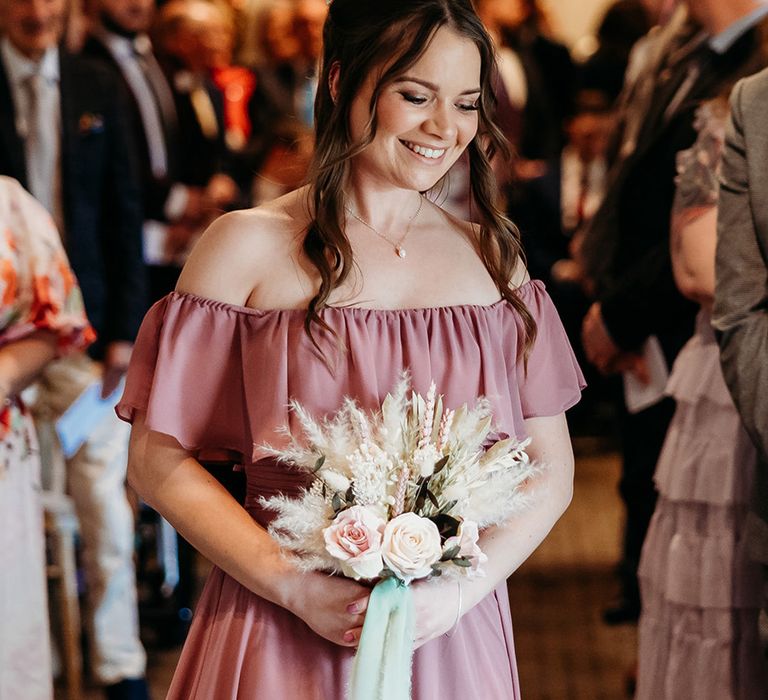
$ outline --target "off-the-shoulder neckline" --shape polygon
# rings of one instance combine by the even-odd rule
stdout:
[[[356,306],[327,306],[320,313],[346,312],[350,313],[392,315],[428,313],[449,313],[473,310],[484,311],[491,311],[508,303],[503,297],[489,304],[476,304],[470,303],[428,307],[385,308]],[[225,309],[236,313],[261,317],[276,314],[305,314],[307,309],[301,308],[271,309],[259,309],[213,299],[189,292],[179,291],[172,291],[168,297],[180,299],[188,299],[203,306]],[[517,288],[517,291],[526,291],[529,286],[543,285],[540,281],[530,279]]]

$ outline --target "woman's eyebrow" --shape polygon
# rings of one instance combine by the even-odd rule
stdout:
[[[394,83],[411,82],[419,84],[428,89],[434,92],[439,92],[439,87],[433,83],[422,79],[410,76],[402,76],[395,80]],[[462,91],[459,95],[466,95],[480,93],[481,89],[479,87]]]

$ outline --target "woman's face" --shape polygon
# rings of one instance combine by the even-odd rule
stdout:
[[[430,189],[443,177],[476,135],[478,124],[477,107],[480,95],[481,56],[475,44],[446,27],[442,27],[437,32],[424,54],[405,74],[382,90],[377,105],[377,131],[372,143],[352,162],[356,173],[401,188],[422,191]],[[363,138],[369,117],[369,106],[377,75],[371,75],[354,100],[350,112],[350,129],[354,143]]]

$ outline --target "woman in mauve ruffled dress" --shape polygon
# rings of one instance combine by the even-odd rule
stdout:
[[[531,437],[530,454],[548,466],[530,483],[531,508],[503,525],[483,531],[480,544],[489,558],[484,579],[416,582],[412,587],[416,614],[413,698],[501,700],[519,697],[506,579],[540,543],[568,505],[572,491],[573,459],[563,411],[577,401],[583,380],[556,313],[541,283],[529,281],[520,260],[519,234],[497,208],[498,194],[489,160],[500,139],[490,119],[494,73],[492,44],[468,0],[333,0],[326,23],[316,105],[317,145],[310,185],[256,209],[225,215],[208,230],[190,257],[176,291],[151,308],[140,333],[119,414],[133,423],[129,479],[145,499],[215,564],[200,601],[168,697],[182,699],[331,700],[345,696],[349,668],[365,617],[369,587],[342,577],[300,572],[280,551],[264,527],[270,522],[258,499],[278,493],[295,494],[306,482],[286,465],[264,458],[258,446],[280,440],[279,427],[292,423],[287,404],[294,398],[315,415],[331,414],[350,395],[365,409],[377,409],[405,369],[410,371],[414,388],[424,393],[433,379],[450,407],[485,396],[492,403],[498,432]],[[454,219],[423,194],[435,187],[465,150],[469,155],[476,226]],[[199,461],[230,457],[247,476],[247,494],[242,507],[208,474]]]
[[[756,451],[743,427],[721,374],[718,346],[710,323],[715,280],[715,251],[719,168],[729,107],[723,99],[703,104],[697,116],[698,139],[692,148],[678,155],[678,189],[673,213],[672,258],[677,284],[685,295],[701,304],[695,334],[678,355],[667,388],[678,403],[654,474],[659,498],[642,553],[639,569],[643,609],[639,626],[639,655],[637,700],[676,700],[684,697],[699,700],[763,700],[768,697],[768,679],[758,629],[761,594],[761,566],[750,558],[743,535],[756,471]]]

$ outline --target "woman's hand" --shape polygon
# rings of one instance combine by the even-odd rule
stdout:
[[[371,589],[348,578],[315,572],[293,576],[291,602],[286,607],[303,620],[317,634],[336,644],[347,647],[356,647],[359,642]]]
[[[411,586],[413,595],[415,619],[414,642],[415,649],[437,637],[451,631],[457,621],[457,617],[465,613],[467,609],[458,609],[462,602],[459,591],[459,586],[464,584],[456,579],[448,579],[436,581],[416,581]]]

